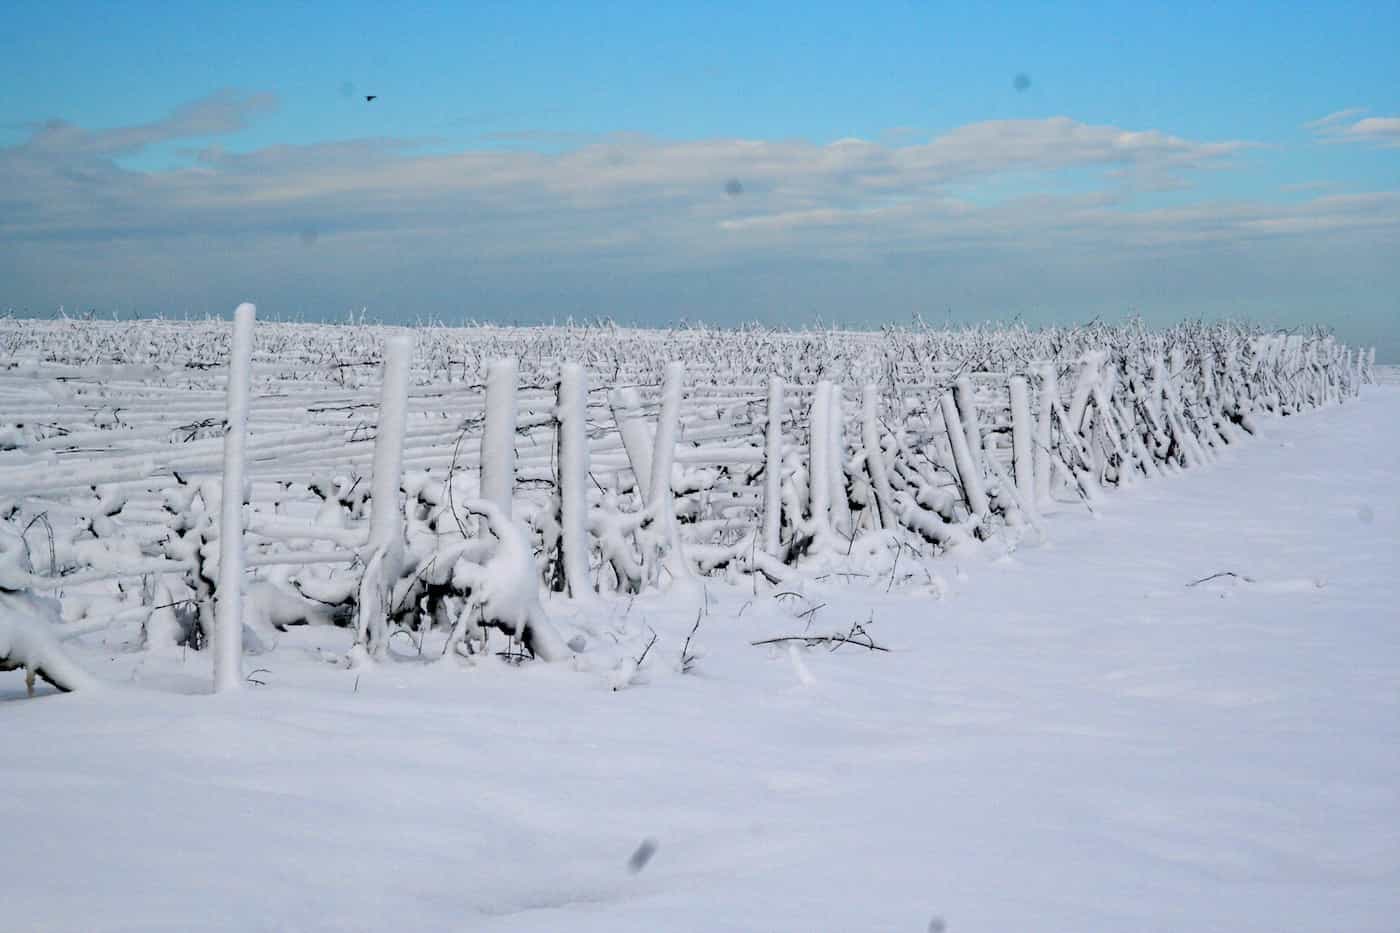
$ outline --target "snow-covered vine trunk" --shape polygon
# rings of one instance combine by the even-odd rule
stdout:
[[[878,528],[894,528],[897,524],[893,503],[893,495],[882,448],[879,415],[879,392],[877,384],[869,383],[864,386],[862,398],[862,442],[873,495]]]
[[[400,495],[409,378],[414,339],[409,336],[394,336],[385,341],[384,367],[374,451],[371,496],[370,533],[365,549],[365,569],[359,588],[356,606],[356,647],[371,657],[382,658],[388,650],[390,600],[403,565],[405,548],[404,513]]]
[[[69,657],[51,630],[58,617],[57,603],[25,592],[0,588],[0,671],[25,670],[27,688],[32,696],[36,678],[44,680],[63,692],[96,690],[102,684]]]
[[[968,443],[968,434],[960,417],[953,392],[945,392],[940,399],[940,406],[965,502],[970,513],[975,516],[986,516],[989,504],[983,484],[981,471]]]
[[[585,598],[593,592],[589,577],[589,550],[587,532],[587,491],[589,455],[586,432],[587,377],[581,364],[569,363],[562,368],[558,389],[558,473],[560,512],[560,545],[564,582],[568,593],[575,598]]]
[[[652,461],[652,450],[655,440],[648,428],[641,412],[641,402],[634,387],[613,389],[609,396],[610,404],[623,446],[632,469],[638,495],[644,504],[650,501]]]
[[[243,517],[245,458],[253,334],[256,312],[254,304],[243,303],[235,310],[227,387],[223,464],[218,579],[215,595],[215,628],[212,649],[215,692],[236,690],[242,684],[242,593],[244,565]]]
[[[482,498],[494,504],[508,517],[512,514],[515,476],[515,438],[517,411],[517,362],[511,358],[492,361],[488,368],[485,398],[485,416],[481,446],[480,485]]]

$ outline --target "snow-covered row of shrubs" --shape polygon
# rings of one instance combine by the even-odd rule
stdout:
[[[714,576],[768,587],[801,573],[900,585],[944,551],[1044,534],[1046,512],[1095,502],[1103,490],[1203,463],[1254,429],[1255,419],[1341,402],[1372,377],[1373,354],[1354,352],[1322,334],[1268,335],[1232,324],[1191,324],[1156,333],[1135,325],[1056,329],[889,330],[876,334],[590,328],[393,331],[260,323],[251,347],[249,404],[226,406],[227,324],[2,322],[7,364],[0,371],[0,521],[9,568],[0,590],[55,594],[70,627],[137,619],[147,650],[206,645],[261,650],[292,624],[338,624],[354,630],[353,662],[430,650],[452,655],[486,651],[493,630],[512,640],[519,655],[559,658],[584,646],[564,644],[549,622],[544,596],[559,592],[577,601],[675,586]],[[238,523],[240,548],[224,559],[220,531]],[[217,625],[219,604],[242,625]],[[223,499],[241,488],[243,504],[229,511]],[[242,413],[250,433],[227,432]],[[223,667],[225,686],[237,682],[236,667]],[[229,597],[231,579],[242,579],[241,597]]]

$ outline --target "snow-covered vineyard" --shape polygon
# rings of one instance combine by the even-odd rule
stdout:
[[[65,659],[51,627],[25,623],[61,614],[65,633],[115,632],[146,651],[212,646],[224,685],[241,681],[240,654],[261,651],[292,625],[334,626],[347,634],[341,660],[502,656],[553,660],[594,650],[593,639],[553,622],[551,607],[702,584],[714,577],[772,594],[810,577],[892,589],[928,585],[928,568],[949,551],[1052,535],[1056,508],[1092,509],[1104,490],[1194,467],[1254,432],[1258,419],[1344,402],[1374,378],[1374,351],[1356,351],[1320,334],[1273,335],[1230,324],[1191,324],[1160,331],[1102,324],[1070,329],[893,329],[877,333],[542,328],[401,329],[257,323],[241,345],[228,323],[0,321],[0,594],[9,624],[0,624],[0,666],[24,667],[66,689],[91,683]],[[859,625],[829,637],[873,643]],[[221,548],[233,528],[240,547]]]

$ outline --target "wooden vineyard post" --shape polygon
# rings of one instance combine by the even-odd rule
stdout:
[[[681,395],[684,376],[684,363],[670,362],[666,367],[663,380],[661,406],[653,449],[649,507],[653,510],[657,527],[665,539],[666,552],[663,564],[673,580],[690,579],[692,575],[681,553],[681,543],[676,519],[672,476],[680,414]]]
[[[829,487],[831,472],[829,463],[832,446],[829,435],[831,427],[830,408],[832,385],[829,381],[822,380],[817,383],[813,394],[809,416],[809,464],[808,475],[810,520],[812,524],[816,547],[829,546],[831,533]]]
[[[1027,509],[1035,508],[1037,492],[1035,464],[1032,449],[1032,434],[1033,428],[1029,402],[1029,391],[1025,376],[1016,375],[1010,379],[1009,386],[1012,422],[1013,456],[1013,475],[1019,499]]]
[[[1052,473],[1052,435],[1054,402],[1058,394],[1057,374],[1053,364],[1045,363],[1039,367],[1040,383],[1038,396],[1039,408],[1037,415],[1034,457],[1035,492],[1034,501],[1037,509],[1050,502]]]
[[[517,408],[517,362],[511,358],[492,361],[488,368],[485,398],[485,418],[481,447],[480,486],[482,498],[493,503],[508,517],[512,514],[515,476],[515,439]]]
[[[762,550],[770,556],[779,556],[782,512],[781,492],[782,474],[782,423],[784,412],[784,382],[779,376],[771,376],[768,381],[767,418],[765,437],[764,503],[762,537]]]
[[[829,413],[830,425],[827,437],[830,445],[829,464],[830,474],[828,493],[832,527],[842,535],[848,537],[854,534],[849,498],[848,481],[844,463],[845,446],[844,439],[845,422],[842,389],[840,385],[832,383]]]
[[[414,344],[413,336],[390,337],[385,344],[383,374],[372,469],[370,531],[365,551],[366,562],[358,593],[356,609],[356,647],[371,657],[382,657],[388,649],[388,618],[390,597],[403,565],[405,544],[403,507],[400,495],[409,378]]]
[[[226,431],[224,439],[221,514],[219,533],[219,561],[215,599],[215,630],[212,648],[215,692],[237,690],[242,685],[242,593],[244,562],[243,537],[243,501],[252,344],[256,312],[254,304],[242,303],[235,311],[229,365],[226,405]]]
[[[587,490],[589,453],[586,432],[587,377],[582,365],[569,363],[562,368],[558,389],[558,474],[560,505],[562,562],[567,593],[576,598],[585,598],[593,593],[588,576]]]

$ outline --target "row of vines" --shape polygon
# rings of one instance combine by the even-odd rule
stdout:
[[[1046,534],[1047,516],[1062,508],[1093,508],[1104,491],[1202,464],[1256,430],[1257,419],[1341,403],[1374,378],[1374,353],[1351,350],[1322,333],[1272,334],[1236,324],[1192,323],[1154,332],[1136,323],[1036,330],[1019,327],[936,330],[918,326],[865,333],[591,327],[426,329],[256,324],[249,308],[239,323],[0,321],[0,612],[48,621],[48,627],[0,628],[0,666],[22,666],[67,688],[82,681],[49,636],[126,626],[140,651],[213,648],[224,685],[239,682],[241,658],[295,626],[337,626],[348,632],[351,665],[411,656],[468,657],[505,638],[521,658],[559,659],[588,648],[559,634],[546,607],[562,597],[572,606],[719,578],[760,590],[813,576],[902,587],[945,552]]]

